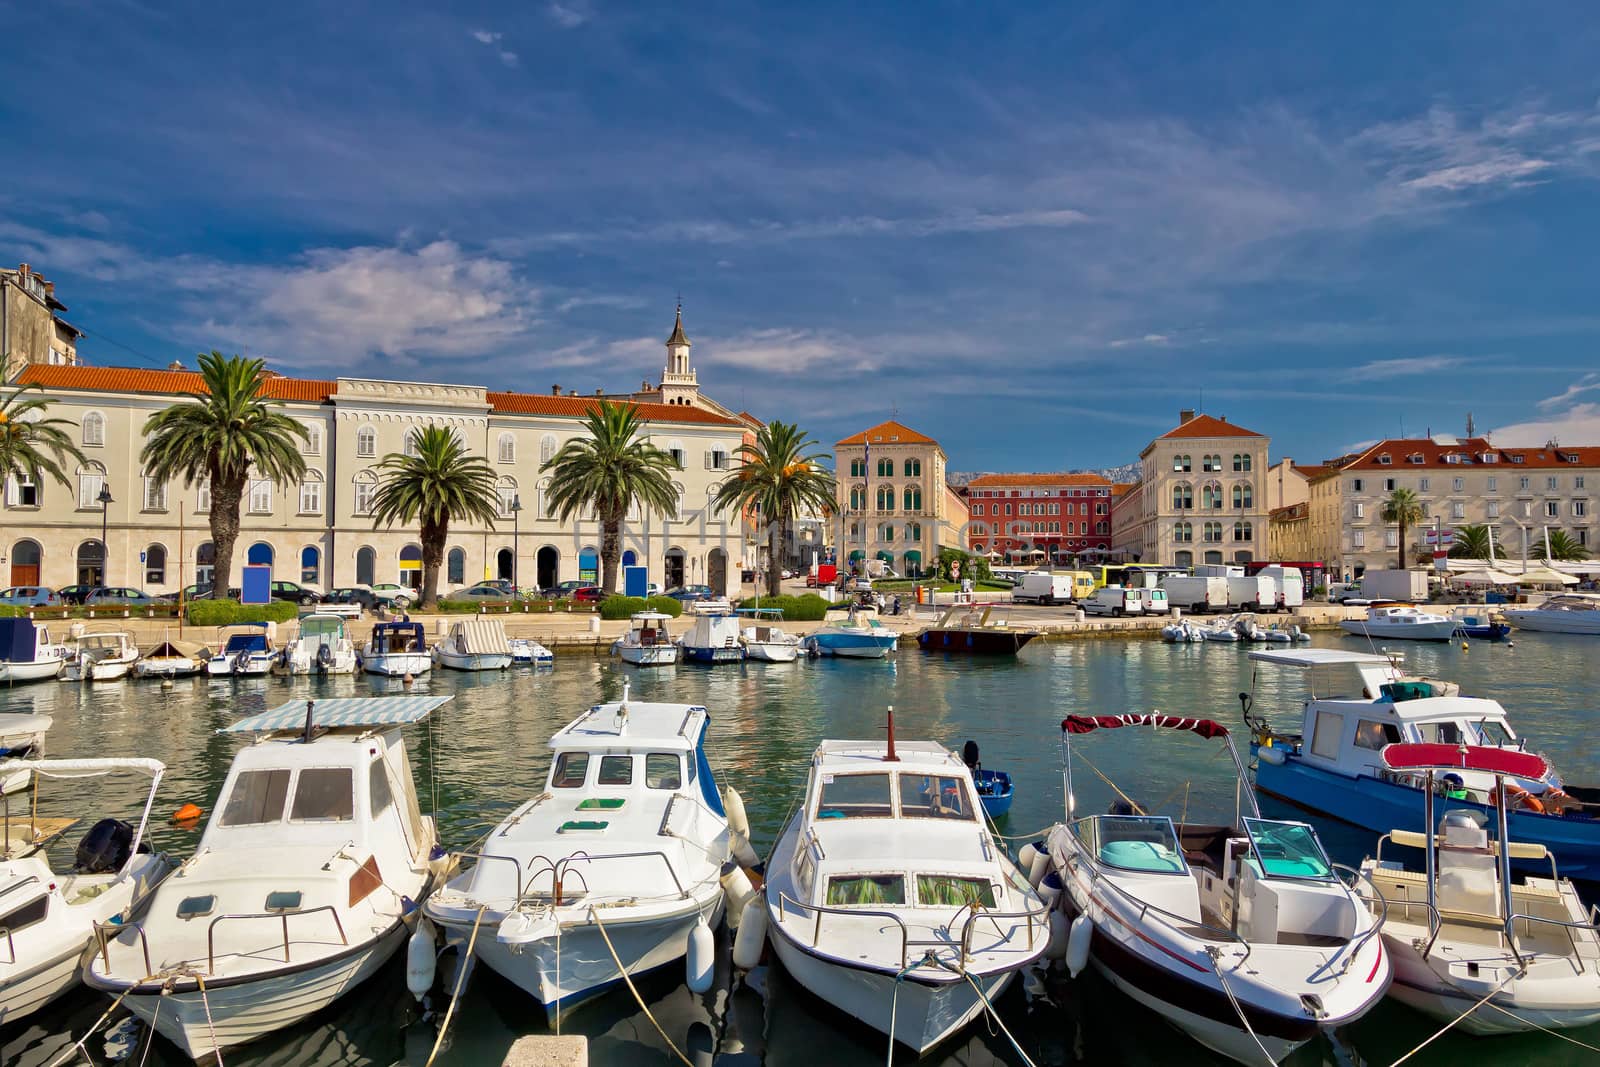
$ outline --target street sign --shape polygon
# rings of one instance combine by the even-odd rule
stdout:
[[[1454,533],[1453,529],[1443,529],[1439,530],[1430,529],[1426,530],[1426,544],[1430,546],[1439,546],[1448,547],[1453,545]]]

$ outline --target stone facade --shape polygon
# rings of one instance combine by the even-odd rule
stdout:
[[[892,420],[836,442],[835,454],[841,561],[864,558],[884,560],[901,573],[913,573],[931,563],[941,547],[964,545],[960,527],[966,520],[965,509],[958,508],[959,498],[945,486],[946,456],[936,440]]]
[[[0,375],[8,382],[27,364],[68,365],[77,363],[76,343],[82,333],[61,316],[68,308],[55,297],[55,286],[25,263],[14,270],[0,268]]]
[[[1178,427],[1152,441],[1141,454],[1141,486],[1136,530],[1130,514],[1127,543],[1121,546],[1147,563],[1179,567],[1213,563],[1241,563],[1255,561],[1268,551],[1267,495],[1263,481],[1268,469],[1268,437],[1212,416],[1183,410]]]

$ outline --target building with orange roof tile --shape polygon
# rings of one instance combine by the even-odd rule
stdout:
[[[1137,514],[1126,512],[1123,541],[1117,545],[1124,555],[1147,563],[1185,567],[1200,564],[1243,564],[1259,559],[1268,551],[1267,493],[1264,482],[1268,469],[1269,437],[1214,416],[1184,409],[1176,427],[1151,441],[1141,453],[1141,482],[1137,497]]]
[[[1085,553],[1108,554],[1112,540],[1111,512],[1113,483],[1101,475],[1082,473],[1002,473],[979,475],[966,485],[969,511],[968,548],[978,554],[998,554],[1012,561],[1063,564]]]
[[[881,560],[901,574],[921,574],[943,547],[965,548],[961,530],[967,518],[959,496],[946,487],[946,455],[936,440],[893,419],[836,441],[835,449],[840,563],[849,563],[866,559]]]

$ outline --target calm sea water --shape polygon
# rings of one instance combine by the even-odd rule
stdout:
[[[430,730],[415,727],[411,741],[424,807],[435,804],[445,843],[462,849],[543,785],[547,737],[587,705],[620,697],[626,680],[637,698],[702,703],[712,712],[711,757],[723,780],[745,796],[759,850],[769,845],[796,798],[812,748],[824,737],[873,737],[893,704],[899,737],[981,745],[984,765],[1012,772],[1018,793],[1005,833],[1027,835],[1061,818],[1060,720],[1064,714],[1154,710],[1239,721],[1238,691],[1250,688],[1252,666],[1237,645],[1171,646],[1149,641],[1088,641],[1032,646],[1015,662],[966,661],[903,651],[885,663],[840,661],[641,672],[585,656],[562,658],[554,671],[475,675],[437,672],[416,689],[453,695]],[[353,695],[387,691],[398,684],[362,677],[325,680],[181,681],[170,691],[145,682],[93,687],[50,683],[0,691],[0,710],[51,713],[50,752],[59,756],[146,755],[169,764],[157,810],[169,813],[187,801],[211,809],[239,740],[215,731],[233,717],[308,695]],[[805,995],[776,967],[730,994],[723,982],[706,997],[691,996],[673,967],[639,985],[657,1021],[699,1064],[882,1065],[886,1041]],[[1410,670],[1460,680],[1466,692],[1500,698],[1520,728],[1575,781],[1600,782],[1593,718],[1600,685],[1600,645],[1590,639],[1521,634],[1513,647],[1432,645],[1405,649]],[[999,1004],[1007,1022],[1037,1064],[1211,1063],[1214,1058],[1087,973],[1077,981],[1015,982]],[[225,1056],[227,1064],[423,1064],[436,1032],[407,995],[398,958],[376,981],[305,1024]],[[1182,735],[1124,731],[1089,737],[1077,750],[1126,792],[1177,815],[1232,817],[1234,801],[1232,766],[1217,744]],[[496,1064],[516,1036],[543,1030],[543,1016],[512,986],[479,968],[458,1008],[442,1064]],[[625,989],[581,1007],[563,1025],[589,1036],[596,1067],[677,1063]],[[1348,1032],[1297,1053],[1292,1063],[1388,1064],[1433,1033],[1432,1022],[1387,1003]],[[107,1003],[83,990],[0,1034],[0,1064],[47,1064],[97,1020]],[[1594,1063],[1585,1050],[1545,1036],[1469,1040],[1451,1033],[1410,1063],[1452,1063],[1489,1049],[1502,1063]],[[1018,1062],[1003,1037],[981,1023],[924,1062],[949,1067]],[[137,784],[108,781],[97,794],[56,797],[51,814],[137,817]],[[1282,725],[1296,722],[1297,671],[1263,670],[1255,705]],[[1372,841],[1349,827],[1319,823],[1336,858],[1357,863]],[[1082,810],[1100,810],[1113,794],[1091,771],[1075,781]],[[155,830],[158,847],[186,856],[199,835],[164,825]],[[177,1051],[157,1040],[148,1063],[183,1063]],[[105,1062],[106,1043],[98,1036],[86,1046],[96,1062]],[[1317,643],[1358,647],[1355,641],[1320,635]],[[1600,1045],[1600,1026],[1575,1035]]]

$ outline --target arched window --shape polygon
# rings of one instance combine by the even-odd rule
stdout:
[[[883,542],[894,542],[895,526],[891,523],[887,523],[879,525],[878,535],[878,539]]]
[[[1180,521],[1174,524],[1174,540],[1178,542],[1192,542],[1193,538],[1192,524],[1187,521]]]
[[[1192,464],[1191,457],[1187,454],[1175,454],[1173,458],[1173,468],[1174,472],[1188,473],[1192,471]]]
[[[303,546],[300,555],[300,583],[308,585],[320,585],[320,550],[314,546]]]
[[[257,565],[272,566],[274,558],[274,552],[271,545],[265,542],[256,542],[248,548],[245,562],[250,565]]]
[[[420,589],[422,573],[422,553],[420,545],[413,543],[403,546],[398,555],[398,582],[409,589]],[[510,578],[509,572],[501,577]]]
[[[1222,469],[1222,460],[1220,454],[1209,454],[1204,457],[1203,469],[1207,472],[1220,472]]]
[[[322,444],[322,428],[320,424],[311,422],[302,422],[301,425],[305,431],[306,436],[300,441],[300,451],[306,455],[320,455]]]
[[[76,551],[77,583],[81,585],[97,586],[105,584],[105,559],[104,544],[96,538],[81,543]]]
[[[87,447],[99,447],[105,444],[105,418],[101,413],[92,411],[83,416],[81,427],[82,431],[82,444]]]
[[[1202,500],[1201,505],[1202,509],[1221,509],[1224,505],[1224,495],[1221,485],[1212,481],[1202,488]]]
[[[1246,509],[1253,507],[1253,487],[1247,483],[1234,486],[1232,492],[1232,503],[1235,508]]]
[[[852,459],[850,465],[850,477],[866,477],[866,460],[864,459]]]
[[[544,434],[541,439],[540,450],[540,459],[541,465],[549,463],[555,456],[558,450],[557,438],[552,434]]]
[[[1193,566],[1193,551],[1184,550],[1174,553],[1174,562],[1177,567],[1186,568]]]
[[[906,486],[903,495],[904,510],[911,512],[920,512],[922,508],[922,495],[921,488],[916,486]]]
[[[540,480],[536,490],[538,498],[537,503],[539,517],[546,520],[555,518],[554,506],[550,492],[552,481],[548,477]]]
[[[376,551],[369,546],[363,546],[358,551],[356,557],[356,585],[370,585],[374,583]]]
[[[314,515],[321,514],[323,502],[323,477],[320,471],[313,469],[306,469],[299,488],[299,514]]]
[[[861,486],[855,486],[850,489],[849,506],[849,510],[856,511],[864,510],[866,505],[867,496],[865,487]]]
[[[1204,541],[1208,543],[1218,543],[1222,541],[1222,523],[1215,521],[1205,521],[1203,529],[1203,533]]]
[[[881,477],[893,477],[894,473],[894,464],[892,459],[888,458],[880,458],[877,467],[877,475]]]
[[[353,479],[353,509],[356,515],[371,515],[373,497],[376,492],[378,480],[376,475],[372,470],[357,471]]]
[[[893,512],[895,504],[895,491],[892,485],[879,486],[877,494],[877,509],[881,512]]]
[[[356,456],[363,458],[373,458],[376,454],[376,432],[373,426],[363,425],[356,432]]]
[[[497,454],[498,462],[505,464],[516,463],[516,438],[511,432],[502,432],[497,439]]]
[[[1192,509],[1194,505],[1192,486],[1186,482],[1181,482],[1173,486],[1172,495],[1172,505],[1175,510],[1183,510]]]
[[[513,501],[517,498],[517,483],[515,479],[509,476],[501,476],[498,480],[496,485],[497,507],[497,515],[501,518],[511,518]]]
[[[1252,455],[1247,453],[1236,454],[1232,457],[1233,461],[1233,470],[1236,472],[1248,472],[1252,471]]]
[[[905,528],[905,535],[907,540],[911,542],[920,542],[922,538],[922,527],[920,523],[908,523]]]
[[[414,457],[418,455],[418,441],[420,434],[420,430],[416,428],[408,428],[405,432],[403,438],[403,452],[405,456]]]
[[[78,488],[78,510],[100,510],[102,506],[98,499],[105,482],[106,473],[104,466],[97,462],[91,461],[77,468]]]
[[[1203,555],[1203,563],[1210,565],[1223,564],[1223,553],[1219,550],[1206,550]]]
[[[903,463],[904,475],[907,477],[920,477],[922,472],[920,459],[914,458],[907,458]]]
[[[1253,524],[1246,521],[1244,522],[1235,522],[1233,534],[1235,542],[1248,542],[1253,541]]]
[[[42,556],[42,551],[39,543],[30,539],[21,539],[12,546],[10,580],[13,585],[39,585]]]
[[[465,583],[465,576],[466,554],[463,548],[455,547],[450,549],[447,555],[447,582],[452,585],[459,586]]]
[[[150,544],[144,552],[144,584],[150,586],[158,586],[166,583],[166,575],[167,553],[165,547],[160,544]]]

